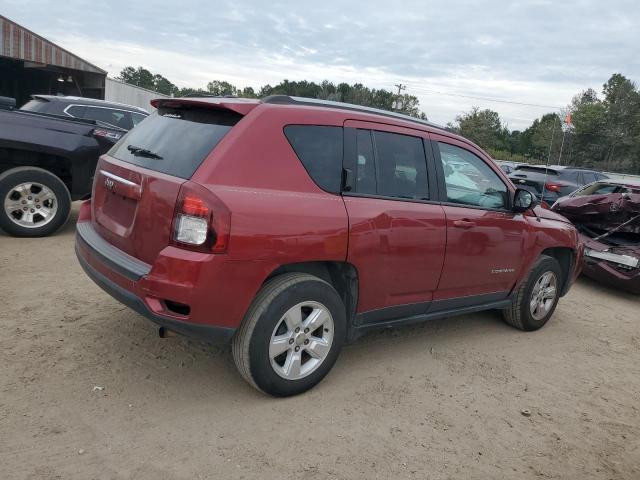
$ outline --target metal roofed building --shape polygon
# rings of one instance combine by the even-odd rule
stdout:
[[[104,98],[106,76],[107,72],[38,35],[8,19],[0,14],[0,96],[14,97],[19,106],[29,100],[31,94],[73,95],[100,99]]]

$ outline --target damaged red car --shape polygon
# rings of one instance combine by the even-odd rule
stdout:
[[[555,202],[552,209],[570,220],[577,228],[585,245],[583,273],[597,281],[631,293],[640,294],[640,185],[606,180],[590,184]]]

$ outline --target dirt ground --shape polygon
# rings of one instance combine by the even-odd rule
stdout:
[[[479,479],[640,479],[640,300],[581,279],[560,304],[552,321],[538,333],[522,333],[505,325],[496,311],[463,316],[410,328],[373,334],[344,349],[334,369],[319,386],[302,396],[272,400],[249,387],[236,372],[229,350],[182,338],[160,339],[151,323],[110,298],[84,275],[73,254],[73,218],[63,232],[46,239],[0,239],[0,479],[294,479],[354,478]]]

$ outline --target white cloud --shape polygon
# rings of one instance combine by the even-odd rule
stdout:
[[[284,79],[362,83],[370,87],[392,89],[399,81],[409,86],[407,92],[419,97],[422,107],[432,120],[444,124],[475,105],[496,110],[512,128],[522,128],[548,109],[469,98],[480,97],[556,106],[566,105],[574,94],[589,87],[599,89],[611,74],[617,71],[637,80],[640,76],[640,57],[636,54],[640,39],[640,29],[633,28],[640,20],[640,13],[634,0],[611,0],[605,10],[597,0],[564,1],[526,0],[515,2],[461,0],[399,1],[392,5],[383,0],[344,2],[337,0],[310,3],[288,0],[265,3],[257,0],[217,0],[204,10],[198,0],[182,0],[179,7],[168,0],[148,4],[118,0],[104,4],[79,0],[61,2],[4,0],[2,13],[115,75],[127,65],[142,66],[163,75],[179,86],[204,87],[212,79],[227,80],[239,86],[274,84]],[[42,11],[54,12],[46,16],[37,14]]]

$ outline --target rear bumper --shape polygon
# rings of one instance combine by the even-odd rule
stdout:
[[[80,223],[76,237],[75,252],[81,266],[87,275],[101,288],[117,300],[158,325],[180,334],[203,339],[216,343],[225,343],[230,341],[236,330],[235,328],[200,323],[196,323],[174,318],[154,312],[148,305],[136,292],[143,290],[138,281],[142,276],[139,268],[133,267],[126,257],[116,249],[109,251],[100,241],[100,237],[92,238],[90,228],[83,232]]]

